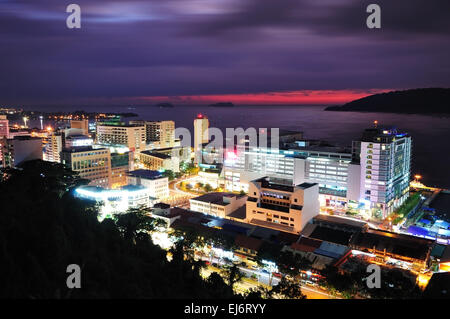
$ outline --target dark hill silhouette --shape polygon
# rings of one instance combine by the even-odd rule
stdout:
[[[376,94],[352,101],[341,106],[331,106],[324,109],[327,111],[345,111],[368,112],[402,113],[409,114],[450,114],[450,88],[420,88],[401,91],[393,91],[385,93]]]

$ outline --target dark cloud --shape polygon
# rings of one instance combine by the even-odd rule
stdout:
[[[421,87],[426,86],[448,86],[450,79],[450,44],[448,40],[449,22],[445,15],[449,13],[450,1],[374,1],[382,6],[382,30],[368,30],[365,26],[365,8],[369,1],[257,0],[136,0],[130,1],[108,0],[76,0],[82,9],[82,29],[69,31],[64,24],[67,14],[61,0],[16,0],[1,2],[0,10],[0,104],[37,104],[93,98],[116,98],[138,96],[232,94],[298,90],[324,90]]]

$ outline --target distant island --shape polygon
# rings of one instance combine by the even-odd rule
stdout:
[[[164,103],[160,103],[156,105],[157,107],[166,108],[173,108],[174,106],[173,104],[166,102],[162,102]]]
[[[324,109],[327,111],[343,111],[366,112],[400,113],[409,114],[450,114],[450,88],[419,88],[400,91],[394,91],[372,95],[359,99],[350,102],[340,106],[331,106]]]
[[[229,102],[217,102],[219,103],[214,103],[209,105],[209,106],[214,107],[234,107],[235,105],[233,103]]]

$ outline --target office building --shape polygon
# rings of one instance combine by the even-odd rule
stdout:
[[[61,153],[61,163],[67,167],[78,173],[81,178],[90,180],[89,185],[102,187],[106,188],[110,188],[111,184],[111,157],[110,150],[106,148],[95,149],[90,146],[78,147],[68,149],[64,148]]]
[[[374,128],[365,130],[360,141],[354,141],[354,147],[360,155],[360,192],[362,199],[370,209],[374,217],[380,218],[384,218],[402,204],[409,195],[411,152],[412,141],[410,136],[405,133],[400,133],[395,129]]]
[[[198,114],[194,122],[194,143],[195,163],[202,163],[202,145],[209,142],[209,121],[206,116],[202,114]]]
[[[180,172],[179,168],[180,164],[179,158],[175,157],[165,154],[156,152],[148,151],[143,151],[138,154],[139,162],[142,165],[146,168],[150,170],[170,170],[174,172]]]
[[[27,136],[15,136],[14,138],[10,139],[3,137],[1,144],[2,146],[2,153],[3,167],[15,167],[26,161],[39,159],[41,160],[43,159],[42,138]]]
[[[130,171],[127,175],[127,180],[129,185],[140,185],[144,186],[149,189],[150,196],[159,200],[169,198],[169,190],[168,183],[169,185],[168,177],[164,177],[159,171],[139,169],[139,170]]]
[[[129,148],[133,152],[137,153],[146,149],[146,137],[145,126],[127,125],[114,125],[97,123],[97,136],[96,134],[97,143],[108,146],[111,145],[121,145]]]
[[[89,123],[88,119],[84,119],[80,120],[71,120],[71,128],[81,130],[81,134],[84,135],[88,135],[89,133]]]
[[[130,125],[131,124],[145,125],[146,135],[146,143],[154,143],[157,148],[169,148],[175,146],[175,122],[170,120],[168,121],[142,121],[136,120],[138,121],[130,121]]]
[[[247,200],[247,196],[243,195],[239,195],[231,193],[214,192],[190,199],[190,210],[195,211],[222,218],[227,218],[229,215],[245,205]]]
[[[319,214],[319,185],[316,183],[304,183],[294,186],[281,184],[277,182],[272,182],[269,178],[266,177],[253,181],[250,184],[246,206],[246,221],[251,224],[274,229],[291,233],[299,234],[308,222],[315,216]]]

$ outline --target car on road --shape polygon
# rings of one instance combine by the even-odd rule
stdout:
[[[280,273],[274,272],[273,271],[272,275],[278,278],[281,278],[282,276]]]
[[[270,272],[269,271],[265,269],[261,269],[261,272],[266,274],[270,274]]]
[[[212,263],[213,268],[214,267],[219,268],[219,265],[216,263]]]

